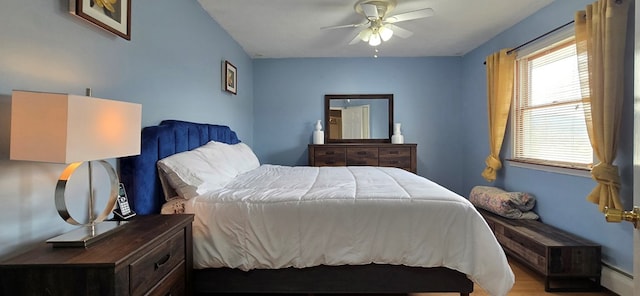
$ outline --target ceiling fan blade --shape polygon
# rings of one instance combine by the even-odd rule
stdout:
[[[429,8],[424,8],[426,9],[422,9],[404,13],[399,14],[387,17],[384,21],[388,23],[395,23],[399,22],[412,20],[416,19],[429,17],[433,15],[434,13],[433,9]]]
[[[386,24],[385,26],[390,29],[394,32],[394,36],[397,36],[403,38],[407,38],[413,35],[413,32],[397,26],[393,24]]]
[[[334,26],[328,26],[322,27],[319,29],[323,30],[328,29],[349,28],[354,28],[363,26],[368,24],[369,23],[367,20],[366,22],[355,24],[338,25]]]
[[[360,34],[357,34],[349,43],[349,45],[352,45],[357,43],[361,41],[361,39]]]
[[[369,20],[374,19],[378,19],[379,17],[377,5],[364,3],[365,4],[361,4],[362,9],[364,14]]]

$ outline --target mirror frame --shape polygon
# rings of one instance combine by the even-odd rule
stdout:
[[[394,120],[393,115],[394,112],[393,107],[393,94],[329,94],[325,96],[325,127],[324,131],[325,137],[325,143],[391,143],[392,130]],[[328,126],[330,118],[330,101],[338,99],[340,100],[349,99],[371,99],[388,100],[388,137],[385,139],[332,139],[330,133]]]

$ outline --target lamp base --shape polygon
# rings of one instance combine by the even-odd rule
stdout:
[[[86,225],[48,240],[46,242],[50,244],[54,247],[87,247],[96,242],[123,228],[128,222],[126,221],[105,221],[92,225]]]

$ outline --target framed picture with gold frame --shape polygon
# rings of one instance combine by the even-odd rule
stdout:
[[[131,0],[69,0],[70,10],[71,13],[94,24],[127,40],[131,40]]]
[[[224,61],[224,66],[223,71],[224,77],[223,82],[224,86],[224,90],[231,93],[235,95],[237,94],[237,68],[232,64],[228,61]]]

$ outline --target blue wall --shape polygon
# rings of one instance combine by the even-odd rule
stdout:
[[[251,145],[253,138],[253,78],[252,61],[242,49],[195,1],[143,0],[132,1],[132,41],[126,41],[70,14],[67,0],[3,0],[0,12],[0,125],[0,239],[0,256],[10,253],[68,230],[69,226],[58,217],[53,200],[53,193],[57,179],[65,165],[9,160],[10,102],[11,91],[15,89],[78,94],[83,95],[85,88],[90,87],[96,97],[141,103],[143,107],[143,126],[157,124],[161,119],[172,118],[232,125],[244,141]],[[237,97],[222,91],[221,64],[226,58],[238,68],[239,89]]]
[[[406,143],[418,143],[418,173],[454,190],[462,189],[460,170],[464,168],[459,160],[463,148],[457,135],[462,129],[461,104],[461,57],[429,57],[423,58],[294,59],[262,59],[254,61],[255,132],[254,141],[259,144],[253,147],[262,162],[289,165],[306,165],[308,161],[307,145],[311,143],[315,120],[324,119],[324,94],[361,94],[394,93],[394,120],[402,124],[402,132]]]

